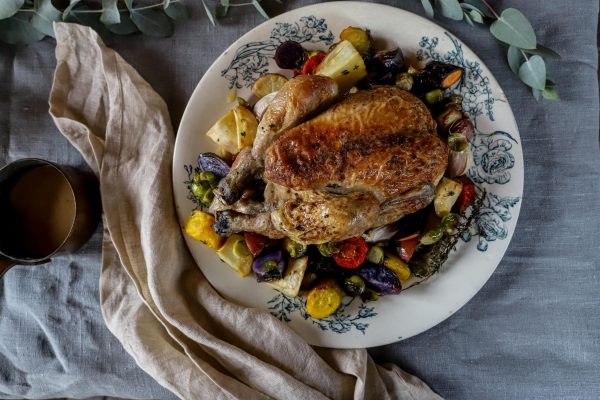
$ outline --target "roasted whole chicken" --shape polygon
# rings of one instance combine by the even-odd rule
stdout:
[[[238,232],[255,232],[273,238],[287,237],[302,244],[315,244],[342,240],[359,235],[372,228],[388,224],[425,207],[433,200],[436,186],[447,168],[448,150],[442,138],[436,134],[436,124],[427,108],[417,97],[396,87],[384,86],[347,95],[342,98],[336,82],[325,76],[305,75],[292,79],[279,91],[261,119],[253,147],[243,149],[238,155],[229,174],[219,183],[211,209],[217,216],[215,226],[218,233],[225,236]]]

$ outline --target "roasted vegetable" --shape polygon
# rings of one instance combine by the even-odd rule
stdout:
[[[187,235],[213,249],[219,249],[225,240],[217,234],[212,226],[215,222],[215,218],[210,214],[198,210],[194,210],[184,225],[184,230]]]
[[[411,90],[414,83],[414,81],[412,75],[407,72],[404,72],[397,75],[395,81],[395,85],[404,90],[409,91]]]
[[[458,151],[450,150],[448,156],[448,165],[446,173],[451,178],[453,178],[464,175],[468,171],[470,164],[470,160],[472,159],[472,155],[471,150],[467,149],[463,151]]]
[[[353,237],[344,241],[341,246],[339,251],[332,256],[336,264],[344,268],[353,269],[358,267],[365,261],[368,250],[368,246],[365,240],[361,237]]]
[[[307,59],[302,69],[302,74],[305,75],[310,75],[315,74],[316,71],[318,67],[326,56],[324,53],[320,53],[313,55]]]
[[[305,57],[305,52],[301,44],[297,42],[293,41],[287,41],[280,44],[276,50],[274,59],[276,63],[280,68],[285,69],[297,69],[301,67],[304,61]]]
[[[468,142],[467,138],[463,135],[459,133],[457,133],[451,132],[448,137],[448,146],[450,150],[458,152],[464,152],[468,147]]]
[[[362,301],[366,303],[367,302],[375,301],[379,300],[380,297],[378,293],[371,289],[367,287],[364,292],[360,295]]]
[[[405,238],[421,231],[426,221],[427,217],[430,212],[430,207],[428,207],[413,213],[405,216],[398,221],[397,220],[398,229],[397,238]]]
[[[385,83],[394,84],[397,75],[406,70],[404,62],[404,58],[401,49],[397,48],[392,50],[380,51],[375,54],[372,59],[372,64],[374,71],[377,75],[379,83]]]
[[[307,246],[303,244],[299,243],[296,242],[287,237],[284,240],[284,247],[287,252],[290,256],[290,257],[295,258],[301,257],[305,254],[307,250]]]
[[[306,309],[309,315],[314,318],[324,318],[334,313],[340,306],[344,295],[342,290],[334,279],[325,279],[313,287],[308,294],[306,304]]]
[[[346,294],[352,297],[355,297],[360,295],[364,292],[366,287],[363,279],[358,275],[352,275],[345,278],[343,282],[343,288]]]
[[[228,265],[233,269],[239,273],[242,277],[247,276],[250,272],[253,258],[252,255],[245,245],[244,239],[241,235],[235,234],[226,239],[225,243],[217,252],[218,256]]]
[[[206,132],[207,136],[217,143],[226,151],[233,154],[238,153],[244,146],[251,146],[256,135],[256,131],[258,123],[255,116],[248,108],[240,106],[236,106],[229,111]]]
[[[260,254],[264,249],[272,244],[273,240],[265,236],[261,235],[257,233],[248,232],[244,232],[244,237],[246,244],[253,255],[256,256]]]
[[[442,218],[448,214],[449,214],[453,206],[457,200],[462,190],[462,183],[458,181],[444,177],[436,188],[435,196],[433,202],[436,215]]]
[[[436,120],[438,127],[438,131],[441,132],[448,133],[452,125],[457,121],[463,118],[463,115],[459,107],[455,104],[452,103],[447,105],[441,113],[436,116]]]
[[[419,238],[419,243],[423,245],[431,245],[442,239],[444,234],[444,230],[439,226],[436,227],[431,229],[424,234]]]
[[[418,94],[423,94],[436,89],[446,89],[458,82],[461,78],[464,72],[463,68],[450,64],[444,63],[437,61],[430,61],[425,67],[414,76],[414,86],[413,90]]]
[[[282,279],[265,282],[268,285],[278,290],[286,295],[286,296],[293,297],[297,296],[301,286],[308,263],[308,257],[300,257],[302,258],[291,259],[288,261],[288,265]]]
[[[378,242],[391,239],[398,231],[398,223],[390,223],[392,224],[384,225],[379,227],[373,228],[364,233],[363,236],[368,243]]]
[[[442,98],[443,94],[443,90],[439,89],[435,89],[425,93],[424,98],[425,102],[429,105],[434,105],[440,102]]]
[[[259,98],[261,98],[271,93],[279,91],[288,80],[285,76],[279,74],[273,73],[268,73],[259,77],[254,83],[251,90],[253,94]]]
[[[403,284],[410,279],[411,273],[410,269],[409,269],[407,264],[397,256],[388,252],[385,255],[383,265],[393,271],[397,275],[399,279],[401,284]]]
[[[335,275],[339,273],[339,269],[330,257],[323,256],[319,251],[315,251],[314,247],[309,248],[309,265],[308,267],[310,271],[315,273],[319,277],[324,277],[331,276]]]
[[[330,257],[334,254],[338,252],[340,249],[341,244],[337,242],[328,242],[326,243],[319,244],[318,243],[317,248],[320,254],[325,257]]]
[[[384,251],[382,247],[380,246],[372,246],[369,250],[366,257],[368,261],[374,264],[383,264],[384,260]]]
[[[446,234],[452,234],[459,222],[459,215],[455,213],[451,213],[447,215],[442,219],[440,226]]]
[[[366,285],[378,293],[383,295],[390,294],[398,294],[401,290],[401,284],[397,275],[389,269],[385,267],[367,263],[359,269],[358,273],[365,281]]]
[[[462,183],[462,189],[458,198],[456,202],[455,207],[459,212],[463,212],[468,206],[472,204],[476,196],[475,186],[472,180],[465,176],[461,176],[457,179]]]
[[[399,240],[397,243],[397,247],[398,253],[402,261],[408,263],[412,256],[415,250],[419,240],[417,235],[413,235],[412,237]]]
[[[208,152],[200,154],[197,160],[198,166],[201,171],[209,172],[220,178],[226,176],[229,172],[230,168],[228,164],[220,157],[213,153]]]
[[[282,279],[285,270],[286,264],[283,258],[283,254],[280,249],[276,249],[262,254],[252,261],[252,269],[256,276],[257,282],[269,282],[275,280]]]
[[[363,56],[370,54],[372,47],[374,42],[368,30],[355,27],[346,27],[340,34],[340,41],[346,40],[350,42],[357,51]]]
[[[340,87],[341,91],[344,92],[348,90],[352,87],[359,81],[365,77],[367,73],[365,65],[361,56],[352,45],[349,41],[341,41],[323,60],[316,70],[316,74],[330,77],[336,81]]]
[[[471,120],[468,116],[464,116],[464,117],[458,120],[451,125],[449,129],[449,133],[460,134],[465,137],[467,141],[471,141],[473,139],[475,131],[473,124]]]

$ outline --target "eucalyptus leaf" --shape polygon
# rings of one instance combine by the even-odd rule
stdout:
[[[481,24],[483,23],[483,17],[481,13],[477,10],[471,10],[469,13],[470,18],[475,22]]]
[[[429,18],[433,18],[434,16],[434,10],[430,0],[421,0],[422,5],[425,13]]]
[[[535,49],[537,43],[535,33],[531,24],[521,12],[513,8],[508,8],[503,11],[499,19],[493,22],[490,27],[490,31],[494,37],[503,42],[523,49]]]
[[[216,17],[221,18],[226,16],[229,10],[229,6],[223,6],[222,4],[218,4],[216,8],[216,13],[215,11]]]
[[[507,56],[508,63],[510,67],[514,74],[518,75],[519,67],[525,62],[525,58],[521,50],[513,46],[509,46]]]
[[[164,9],[168,8],[171,2],[170,0],[164,0],[163,7]]]
[[[50,36],[55,37],[53,26],[53,22],[61,20],[62,13],[57,9],[54,6],[50,0],[34,0],[34,13],[31,18],[30,22],[32,26],[40,32]]]
[[[226,8],[230,7],[229,6],[229,0],[220,0],[220,5]]]
[[[99,20],[99,14],[91,11],[93,11],[90,7],[83,3],[76,8],[78,9],[72,9],[67,16],[66,21],[70,22],[74,22],[78,23],[82,25],[88,26],[95,30],[105,43],[110,44],[112,41],[111,33]],[[63,13],[63,19],[65,16],[63,11]]]
[[[458,0],[436,0],[436,7],[441,14],[445,17],[454,20],[459,21],[463,19],[463,13],[462,9]]]
[[[485,16],[489,18],[496,18],[493,14],[484,3],[480,0],[464,0],[462,4],[465,5],[470,5],[476,8]]]
[[[557,91],[556,92],[556,88],[552,85],[553,86],[547,86],[541,93],[544,98],[548,100],[559,100],[560,98]]]
[[[185,20],[189,18],[189,13],[185,5],[179,2],[172,2],[168,7],[163,10],[167,15],[174,20],[180,21]]]
[[[133,0],[123,0],[128,10],[131,11],[133,8]]]
[[[542,97],[542,90],[537,89],[533,88],[532,89],[532,93],[536,101],[540,101]]]
[[[121,22],[117,24],[107,25],[106,24],[106,28],[113,33],[120,35],[127,35],[138,32],[140,31],[130,18],[125,17],[121,18]]]
[[[531,54],[537,55],[553,59],[560,59],[561,57],[558,53],[551,49],[546,47],[539,44],[538,44],[536,48],[537,49],[528,49],[524,50],[526,53]]]
[[[266,12],[260,4],[258,0],[253,0],[252,3],[252,4],[256,9],[265,19],[269,19],[270,18]]]
[[[45,35],[34,28],[29,22],[29,18],[30,14],[25,12],[18,12],[12,16],[12,17],[0,20],[0,41],[10,44],[21,45],[33,43],[42,39]]]
[[[118,0],[102,0],[102,5],[103,11],[100,17],[100,20],[103,24],[108,25],[119,24],[121,21],[120,13],[118,9]]]
[[[208,18],[213,26],[215,25],[215,21],[214,17],[212,13],[207,5],[204,0],[201,0],[205,11],[207,15]]]
[[[62,18],[65,22],[69,17],[69,15],[73,9],[77,4],[81,2],[81,0],[70,0],[69,5],[65,8],[63,12]]]
[[[472,20],[469,16],[467,12],[464,12],[464,18],[469,25],[473,27],[474,25],[474,24]]]
[[[525,63],[521,65],[518,71],[518,75],[521,80],[526,84],[534,89],[543,90],[546,84],[546,68],[544,60],[539,56],[535,55],[530,58]]]
[[[138,10],[132,9],[131,12],[130,17],[134,24],[138,27],[140,31],[146,35],[156,37],[167,37],[173,35],[173,25],[170,19],[162,12],[155,9],[142,9]]]
[[[24,0],[0,0],[0,19],[5,19],[11,17],[16,14],[19,10],[24,4]]]

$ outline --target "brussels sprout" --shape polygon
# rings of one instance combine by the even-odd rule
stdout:
[[[375,264],[383,264],[384,258],[384,251],[382,247],[378,246],[374,246],[369,249],[369,250],[367,254],[367,260],[372,263]]]
[[[363,29],[355,27],[346,27],[340,34],[340,41],[346,40],[350,42],[359,53],[363,56],[368,55],[372,48],[374,42],[368,30]]]
[[[401,284],[397,275],[389,269],[385,267],[372,264],[366,264],[358,270],[359,276],[363,278],[366,284],[378,293],[383,295],[390,294],[398,294],[401,290]]]
[[[278,66],[283,69],[297,69],[301,67],[305,59],[305,52],[301,44],[295,41],[287,41],[280,44],[276,50],[275,55],[275,61]]]
[[[285,263],[282,252],[279,248],[271,252],[263,254],[255,259],[252,264],[252,269],[256,276],[257,282],[268,282],[282,278],[285,270]]]
[[[419,240],[420,243],[424,245],[430,245],[435,243],[440,240],[443,236],[444,232],[440,227],[437,227],[430,230],[423,235]]]
[[[380,297],[378,293],[368,288],[366,288],[364,292],[360,295],[362,301],[366,303],[366,302],[375,301],[379,300]]]
[[[464,152],[468,147],[468,143],[467,138],[463,135],[464,134],[451,132],[448,137],[448,145],[449,149],[458,152]]]
[[[464,136],[467,141],[471,141],[474,135],[475,131],[474,126],[472,122],[468,116],[465,116],[452,124],[449,129],[450,133],[460,134]]]
[[[287,236],[284,240],[284,247],[285,249],[292,258],[297,258],[302,256],[306,253],[307,247],[306,245],[295,242],[289,238]]]
[[[358,275],[351,275],[344,279],[343,284],[344,291],[350,296],[355,297],[360,295],[364,292],[366,287],[363,279]]]
[[[317,248],[320,254],[325,257],[330,257],[334,254],[338,252],[340,248],[340,244],[337,242],[328,242],[326,243],[319,244],[318,243]]]
[[[407,72],[402,72],[404,73],[401,73],[396,76],[395,85],[404,90],[409,91],[412,89],[414,82],[412,75]]]
[[[425,92],[424,98],[426,103],[430,105],[434,105],[438,103],[442,98],[443,94],[443,90],[439,89],[435,89],[426,93]]]
[[[443,218],[441,223],[440,225],[443,230],[448,234],[452,234],[459,221],[460,218],[458,214],[454,213],[450,213]]]
[[[213,173],[217,177],[221,178],[225,176],[229,173],[230,168],[228,164],[215,154],[209,152],[200,154],[197,161],[199,167],[201,171]]]

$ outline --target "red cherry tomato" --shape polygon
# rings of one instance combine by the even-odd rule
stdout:
[[[320,53],[315,55],[314,55],[307,60],[304,65],[302,70],[302,74],[305,75],[311,75],[315,73],[317,68],[325,57],[325,54]]]
[[[465,175],[456,178],[461,181],[462,185],[463,185],[462,190],[457,200],[455,207],[459,212],[463,212],[474,200],[476,196],[475,187],[474,183],[467,177]]]
[[[368,250],[368,246],[365,240],[361,237],[353,237],[343,242],[338,252],[333,255],[333,258],[336,264],[344,268],[353,269],[358,267],[365,261]]]
[[[412,238],[398,241],[397,245],[398,247],[398,252],[401,260],[407,263],[409,262],[415,250],[418,243],[418,237],[414,237]]]
[[[264,248],[269,246],[272,242],[272,240],[265,236],[255,233],[248,232],[244,232],[244,237],[246,244],[253,256],[256,256],[262,252]]]

